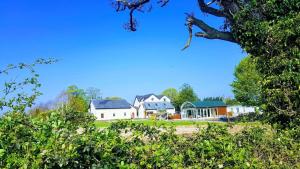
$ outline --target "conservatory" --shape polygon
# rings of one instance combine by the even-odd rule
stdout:
[[[226,104],[222,101],[199,101],[195,102],[186,102],[182,104],[181,109],[181,118],[184,119],[200,119],[213,118],[217,118],[221,116],[225,116],[227,115]]]

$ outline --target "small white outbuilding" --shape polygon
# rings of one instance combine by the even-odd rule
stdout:
[[[239,105],[231,105],[233,106],[228,106],[227,108],[227,112],[231,112],[233,116],[237,116],[243,114],[251,113],[255,112],[256,107],[255,109],[255,107],[250,107]]]
[[[108,120],[127,119],[131,119],[136,118],[136,109],[132,106],[125,100],[92,100],[90,104],[90,107],[89,112],[95,115],[98,121],[99,120]]]

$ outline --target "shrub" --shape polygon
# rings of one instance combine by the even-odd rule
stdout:
[[[300,160],[299,145],[300,132],[299,128],[287,130],[275,130],[271,128],[255,127],[247,128],[236,134],[229,133],[227,126],[209,124],[207,128],[199,128],[199,132],[191,136],[183,136],[175,134],[175,127],[156,126],[152,127],[141,124],[128,121],[121,121],[114,123],[106,129],[100,130],[95,127],[93,116],[85,113],[74,113],[70,111],[61,109],[59,110],[48,112],[46,117],[42,118],[38,117],[34,118],[22,113],[11,113],[7,114],[0,119],[0,168],[200,168],[299,168]],[[73,120],[78,118],[82,121]]]

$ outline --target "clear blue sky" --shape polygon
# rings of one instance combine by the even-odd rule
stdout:
[[[129,32],[123,29],[123,24],[128,20],[128,13],[116,13],[110,4],[110,0],[91,0],[85,1],[77,0],[2,0],[0,4],[0,66],[3,67],[9,63],[30,62],[40,57],[53,57],[60,60],[57,64],[39,68],[42,85],[41,91],[44,93],[38,101],[45,101],[53,99],[61,91],[69,85],[75,84],[81,88],[95,87],[100,88],[104,96],[119,96],[127,99],[131,102],[136,94],[159,93],[169,87],[179,88],[184,83],[190,84],[195,90],[199,97],[212,96],[232,96],[230,84],[234,78],[233,73],[235,65],[246,55],[238,45],[232,43],[216,40],[209,40],[194,38],[191,47],[184,51],[179,50],[184,46],[188,35],[184,25],[185,19],[184,12],[193,12],[198,17],[217,27],[222,24],[222,20],[204,15],[198,9],[196,0],[187,0],[183,2],[171,1],[168,6],[161,8],[155,5],[151,13],[137,15],[139,26],[137,32]]]

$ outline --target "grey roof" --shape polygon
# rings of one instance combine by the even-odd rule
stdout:
[[[158,99],[162,99],[161,98],[165,96],[163,95],[156,95],[152,93],[144,95],[138,95],[135,97],[139,100],[137,101],[142,101],[147,99],[148,98],[152,95],[156,96]]]
[[[125,100],[92,100],[92,104],[94,105],[95,109],[130,109],[131,107],[131,105]]]
[[[148,110],[163,110],[170,109],[174,109],[174,107],[171,103],[167,102],[145,102],[144,105],[145,109]]]

